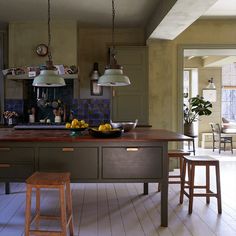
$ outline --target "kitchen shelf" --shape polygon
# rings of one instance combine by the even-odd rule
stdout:
[[[34,79],[34,77],[30,77],[26,74],[22,74],[20,75],[6,75],[6,79],[19,80],[29,80]],[[78,78],[78,74],[62,74],[64,75],[59,75],[61,76],[65,79],[76,79]]]

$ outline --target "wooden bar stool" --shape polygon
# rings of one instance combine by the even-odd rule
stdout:
[[[73,228],[72,207],[72,203],[70,185],[70,173],[52,173],[40,172],[36,172],[26,180],[27,191],[26,196],[26,204],[25,227],[25,236],[29,236],[32,232],[32,235],[52,235],[57,236],[55,235],[60,235],[67,236],[67,227],[69,227],[70,236],[74,235],[73,234]],[[61,212],[60,216],[46,216],[40,215],[40,189],[58,189],[60,193],[60,202]],[[61,224],[61,231],[53,231],[39,230],[37,226],[38,226],[41,219],[49,220],[54,219],[60,220]],[[36,190],[36,214],[31,222],[31,194],[34,187]],[[29,229],[31,225],[35,220],[37,229],[33,230]]]
[[[189,199],[189,214],[193,213],[192,212],[193,204],[193,197],[206,197],[206,203],[209,204],[210,202],[210,197],[217,197],[218,213],[221,214],[222,212],[221,197],[220,178],[220,174],[219,161],[209,156],[184,156],[183,159],[183,167],[181,181],[182,179],[181,185],[180,200],[180,204],[182,204],[184,195],[186,195]],[[205,166],[206,168],[206,185],[203,186],[194,184],[195,174],[195,166]],[[215,167],[216,179],[216,193],[212,192],[210,189],[210,166],[214,166]],[[194,189],[204,189],[207,190],[203,193],[196,193],[195,194]],[[186,180],[186,171],[188,171],[188,180]],[[189,191],[187,193],[185,190],[186,187]]]
[[[168,153],[168,158],[174,158],[179,160],[179,162],[180,174],[178,175],[170,175],[169,173],[169,179],[168,183],[171,184],[180,184],[181,182],[181,177],[182,169],[183,165],[182,160],[184,156],[190,155],[190,152],[179,149],[177,150],[169,150]],[[160,192],[161,188],[160,183],[158,186],[158,192]],[[174,178],[178,180],[170,180]]]

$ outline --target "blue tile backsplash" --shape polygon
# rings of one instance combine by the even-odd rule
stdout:
[[[62,97],[61,99],[63,102],[67,107],[67,121],[68,121],[73,118],[82,119],[84,119],[91,126],[96,126],[102,123],[106,123],[109,122],[110,118],[110,99],[75,99],[69,100],[68,97],[70,96],[64,96],[64,100]],[[19,118],[18,122],[23,123],[28,122],[28,115],[27,108],[29,105],[29,101],[27,100],[15,99],[5,99],[5,111],[7,110],[11,111],[15,111],[20,115]],[[38,121],[37,118],[36,121]]]

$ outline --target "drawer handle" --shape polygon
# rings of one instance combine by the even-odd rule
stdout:
[[[0,164],[0,168],[9,168],[10,166],[10,164]]]
[[[62,148],[62,151],[65,152],[73,152],[74,150],[74,148]]]
[[[4,148],[0,148],[0,151],[10,151],[10,148],[6,148],[2,147]]]
[[[126,151],[129,152],[135,152],[139,150],[139,148],[126,148]]]

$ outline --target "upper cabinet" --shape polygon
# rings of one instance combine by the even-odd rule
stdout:
[[[133,121],[138,118],[138,124],[147,125],[148,123],[148,77],[147,48],[143,46],[130,46],[128,47],[116,47],[116,51],[117,53],[116,57],[119,64],[123,66],[123,70],[124,74],[128,76],[132,84],[128,86],[117,87],[113,87],[112,108],[112,120],[117,121]]]

